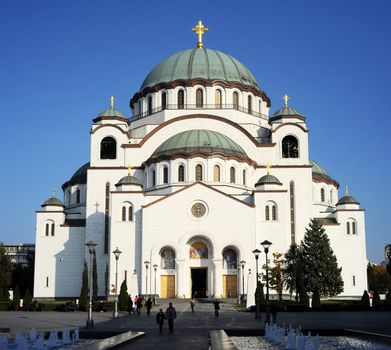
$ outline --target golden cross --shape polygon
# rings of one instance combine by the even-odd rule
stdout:
[[[209,30],[210,29],[203,26],[201,19],[200,21],[199,19],[198,24],[196,27],[192,28],[192,31],[196,32],[197,36],[198,34],[198,39],[197,48],[203,48],[204,44],[203,46],[202,40],[202,36],[204,33],[204,32]]]
[[[288,107],[288,103],[289,97],[286,93],[285,96],[283,98],[285,102],[285,107]]]
[[[348,185],[346,185],[345,195],[347,198],[348,194]]]
[[[115,100],[114,96],[111,96],[110,99],[110,103],[111,109],[114,109],[114,104]]]
[[[131,174],[131,166],[129,163],[128,168],[128,176],[132,175]]]
[[[52,188],[52,195],[53,199],[56,195],[55,194],[55,190],[56,192],[55,188]]]
[[[267,163],[266,165],[267,171],[267,175],[270,175],[270,167],[271,169],[270,163]]]

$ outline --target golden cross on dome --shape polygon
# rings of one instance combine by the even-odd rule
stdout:
[[[110,105],[111,109],[114,109],[114,104],[115,100],[114,96],[111,96],[110,99]]]
[[[346,185],[345,194],[346,198],[348,195],[348,185]]]
[[[204,32],[209,30],[210,29],[203,26],[201,19],[200,21],[199,19],[198,24],[196,27],[192,28],[192,32],[193,31],[198,35],[198,39],[197,48],[203,48],[204,44],[203,46],[202,40],[202,36],[204,33]]]
[[[55,188],[52,188],[52,196],[53,198],[56,197],[55,192],[56,191]]]
[[[129,163],[128,168],[128,176],[132,175],[131,174],[131,166]]]
[[[267,175],[270,175],[270,170],[271,166],[270,163],[267,163],[266,165],[267,171]]]
[[[283,98],[285,102],[285,107],[288,107],[288,101],[290,97],[289,97],[286,93],[284,97],[283,95]]]

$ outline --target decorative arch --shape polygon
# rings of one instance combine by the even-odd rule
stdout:
[[[179,89],[177,93],[177,108],[180,109],[184,109],[185,101],[185,93],[184,89]]]
[[[166,165],[164,166],[163,167],[163,184],[168,184],[169,180],[168,166]]]
[[[349,234],[356,235],[357,233],[357,221],[353,218],[349,218],[346,223],[346,234],[351,235]]]
[[[175,251],[172,247],[166,246],[161,249],[159,254],[161,258],[161,269],[168,270],[166,269],[174,270],[175,268],[175,263],[176,255]]]
[[[195,168],[195,181],[203,181],[203,168],[202,164],[197,164]]]
[[[213,168],[213,181],[216,182],[220,182],[221,180],[221,170],[220,166],[221,165],[215,164]]]
[[[323,203],[325,203],[326,200],[325,195],[325,189],[322,187],[320,190],[320,201]]]
[[[220,89],[216,89],[215,92],[215,108],[221,108],[222,106],[222,91]]]
[[[117,149],[117,144],[116,140],[112,137],[110,136],[106,136],[108,137],[103,138],[100,144],[100,159],[116,159]]]
[[[203,108],[204,104],[204,92],[202,88],[197,88],[196,91],[195,102],[196,100],[196,108]]]
[[[298,158],[299,156],[299,142],[297,138],[295,136],[291,135],[286,135],[282,140],[282,158]]]
[[[239,107],[239,93],[236,91],[234,91],[232,97],[232,101],[233,107],[234,109],[238,109]]]
[[[50,220],[46,220],[45,225],[45,236],[55,236],[55,224],[53,220],[49,219]]]
[[[208,248],[207,244],[201,241],[197,241],[191,244],[190,243],[189,254],[190,259],[208,259],[209,256],[208,251],[209,251]]]
[[[185,180],[185,166],[182,164],[181,163],[178,167],[178,182],[184,182]]]
[[[265,221],[277,221],[278,219],[278,207],[276,202],[268,200],[265,204]]]
[[[228,269],[237,269],[238,265],[238,253],[236,249],[230,246],[229,247],[225,247],[222,252],[223,262],[223,268]]]
[[[236,182],[236,170],[234,166],[231,166],[230,169],[230,183],[231,183],[235,184]]]
[[[120,213],[122,222],[132,222],[133,220],[134,215],[133,204],[130,202],[123,202],[121,205],[121,211]]]
[[[167,92],[165,91],[164,90],[161,94],[161,105],[163,110],[167,108]]]

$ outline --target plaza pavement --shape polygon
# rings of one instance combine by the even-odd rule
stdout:
[[[264,322],[264,313],[261,320],[254,320],[254,313],[243,312],[237,311],[232,303],[222,303],[219,318],[215,318],[212,302],[204,300],[196,303],[195,312],[192,314],[189,302],[180,300],[172,300],[177,312],[174,334],[169,334],[167,321],[164,326],[163,334],[159,334],[155,318],[158,307],[152,309],[151,316],[147,316],[144,307],[140,317],[133,314],[120,313],[120,318],[112,320],[112,313],[93,313],[95,324],[93,331],[102,333],[114,331],[119,332],[131,330],[146,332],[144,336],[131,343],[118,346],[117,349],[176,349],[197,350],[208,349],[209,332],[216,329],[235,330],[250,330],[254,332],[263,328]],[[391,336],[391,312],[285,312],[278,314],[277,319],[278,324],[292,325],[296,327],[300,326],[304,329],[351,329],[382,334]],[[11,332],[29,330],[33,327],[38,330],[49,330],[53,328],[63,329],[65,327],[85,326],[87,313],[81,312],[0,312],[0,328],[10,328]],[[160,305],[165,310],[168,305],[168,300],[161,300]]]

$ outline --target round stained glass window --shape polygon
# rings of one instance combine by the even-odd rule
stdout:
[[[205,215],[206,211],[206,206],[201,203],[196,203],[192,206],[191,211],[193,216],[199,218]]]

